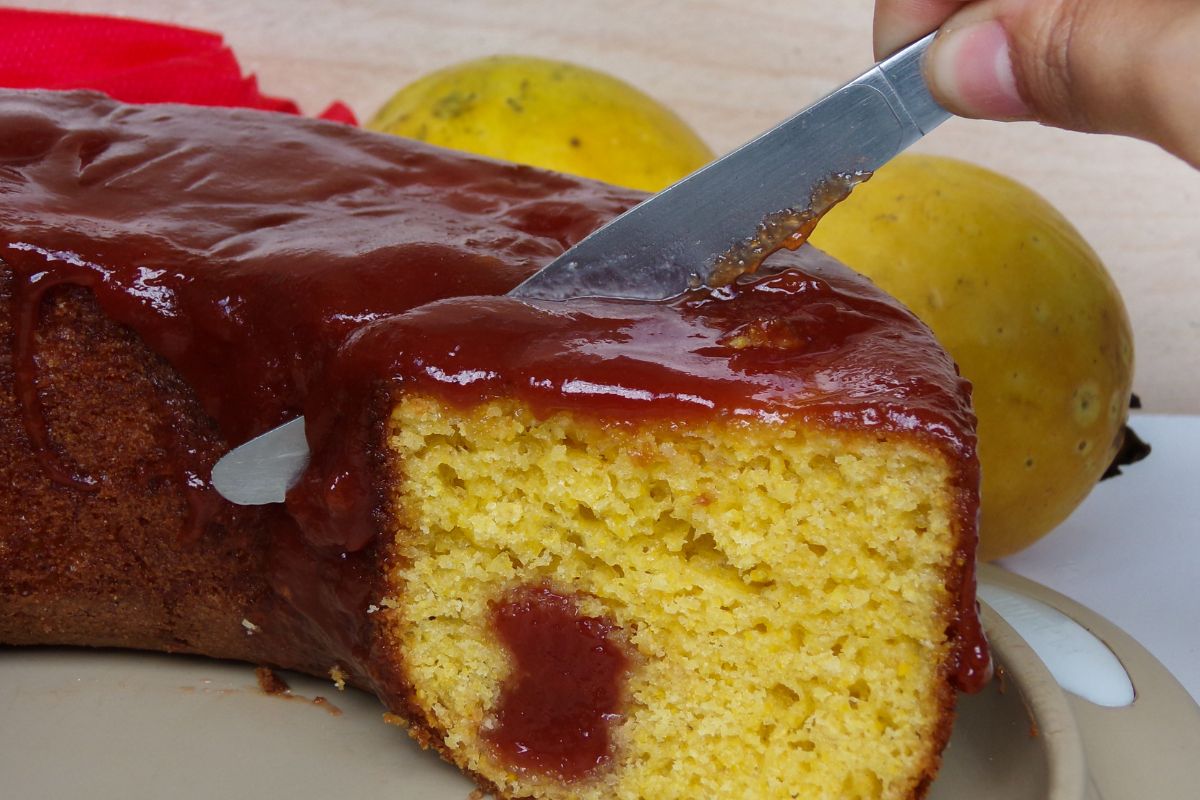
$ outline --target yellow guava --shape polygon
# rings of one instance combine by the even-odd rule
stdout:
[[[657,191],[704,165],[714,156],[697,134],[669,109],[632,86],[607,74],[565,62],[520,56],[496,56],[457,64],[424,76],[396,93],[366,126],[371,129],[425,141],[432,144],[595,179],[630,188]]]
[[[982,472],[980,558],[992,559],[1016,552],[1050,531],[1082,501],[1111,462],[1121,442],[1129,404],[1133,367],[1132,331],[1121,297],[1097,255],[1060,213],[1030,189],[989,170],[948,158],[910,155],[897,158],[860,187],[817,226],[811,242],[869,277],[904,303],[929,325],[973,385]]]

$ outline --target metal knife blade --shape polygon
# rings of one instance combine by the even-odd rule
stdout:
[[[586,237],[509,293],[514,296],[559,300],[583,296],[661,299],[675,295],[704,280],[715,259],[740,240],[750,236],[765,218],[780,211],[806,209],[823,184],[833,177],[871,173],[951,116],[932,98],[921,70],[921,58],[932,39],[929,35],[760,136],[650,198]]]
[[[550,301],[589,296],[663,300],[702,283],[720,255],[752,235],[768,215],[810,208],[822,185],[833,178],[871,173],[950,116],[931,96],[921,70],[921,58],[933,38],[932,34],[886,60],[769,131],[629,210],[587,237],[508,293],[513,296]],[[303,417],[265,433],[232,450],[215,464],[211,476],[216,490],[231,502],[248,506],[282,501],[307,464],[308,452],[303,436]]]
[[[214,464],[211,474],[212,486],[229,501],[239,505],[262,505],[284,501],[287,492],[296,482],[307,466],[310,453],[305,434],[305,418],[300,416],[251,439],[227,453]]]

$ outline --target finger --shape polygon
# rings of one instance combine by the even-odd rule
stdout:
[[[1005,5],[1005,0],[983,0],[963,9],[944,23],[925,60],[925,73],[934,94],[943,105],[960,116],[1005,120],[1034,119],[1036,113],[1018,86],[1017,69],[1012,58],[1024,36],[1021,26],[1015,24],[1012,4]],[[1060,0],[1049,0],[1043,7],[1057,6]]]
[[[941,24],[966,4],[969,0],[876,0],[873,32],[875,58],[880,60],[938,28]]]
[[[968,6],[945,23],[928,56],[925,69],[935,95],[947,108],[961,115],[997,119],[1035,119],[1052,125],[1080,130],[1129,134],[1158,143],[1195,164],[1200,162],[1200,138],[1194,130],[1200,114],[1200,3],[1188,0],[985,0]]]

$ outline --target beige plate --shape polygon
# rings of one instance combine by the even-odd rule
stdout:
[[[248,666],[173,656],[52,649],[1,649],[0,654],[0,795],[16,798],[83,798],[107,800],[279,797],[302,800],[350,797],[360,800],[466,800],[473,787],[433,755],[420,751],[400,729],[382,724],[380,707],[370,696],[354,691],[338,692],[327,682],[288,675],[296,697],[289,701],[261,694]],[[1002,620],[985,610],[985,623],[1005,677],[979,695],[962,698],[959,719],[931,800],[1134,800],[1190,797],[1200,783],[1200,708],[1154,658],[1116,627],[1058,594],[1016,576],[985,566],[980,579],[1038,598],[1073,617],[1107,643],[1128,669],[1138,694],[1134,705],[1120,709],[1100,708],[1061,691],[1032,651]],[[341,713],[311,702],[318,694],[327,698]]]

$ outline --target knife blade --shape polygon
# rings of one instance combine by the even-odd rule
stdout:
[[[753,235],[765,218],[825,205],[818,198],[830,181],[853,179],[873,172],[951,116],[933,100],[921,70],[921,58],[933,38],[932,34],[886,60],[769,131],[688,176],[601,227],[510,292],[513,296],[557,300],[590,296],[664,300],[705,281],[719,257]]]
[[[512,297],[555,301],[584,296],[658,300],[704,284],[719,266],[725,271],[729,257],[754,248],[766,221],[773,220],[774,238],[805,232],[832,201],[951,116],[934,101],[921,71],[921,59],[933,38],[930,34],[765,133],[655,195],[600,228],[509,292]],[[255,438],[229,452],[215,464],[210,477],[215,488],[229,501],[247,506],[281,502],[309,461],[302,416]]]

